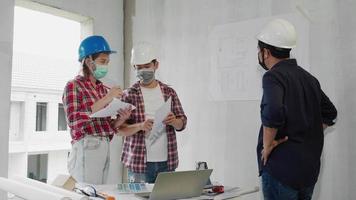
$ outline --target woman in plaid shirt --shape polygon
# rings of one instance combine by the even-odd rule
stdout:
[[[109,61],[109,54],[114,53],[110,48],[108,44],[104,38],[100,36],[90,36],[82,41],[79,48],[79,60],[82,64],[83,75],[79,75],[67,83],[64,90],[63,97],[63,103],[65,110],[68,124],[72,139],[72,148],[68,160],[68,169],[70,174],[79,182],[84,182],[94,184],[102,184],[106,183],[110,160],[110,154],[109,143],[113,136],[117,127],[118,127],[127,119],[130,114],[130,110],[121,110],[117,119],[113,120],[109,117],[105,118],[90,118],[89,115],[102,109],[114,99],[122,97],[122,90],[118,86],[113,87],[108,91],[101,81],[98,81],[107,74]]]
[[[176,131],[183,131],[186,125],[187,118],[183,110],[182,106],[176,93],[172,88],[161,82],[155,79],[155,71],[158,69],[159,63],[153,50],[153,45],[143,42],[135,46],[132,51],[132,64],[135,68],[137,75],[140,81],[136,83],[125,91],[121,99],[137,107],[132,112],[130,117],[125,124],[120,127],[119,134],[125,136],[122,155],[121,159],[123,163],[128,169],[128,176],[129,182],[143,182],[154,183],[159,172],[174,171],[178,165],[178,156],[176,136]],[[151,131],[154,121],[153,117],[155,113],[168,99],[171,99],[171,111],[163,122],[164,128],[154,133]],[[154,137],[154,142],[151,141],[153,135]]]

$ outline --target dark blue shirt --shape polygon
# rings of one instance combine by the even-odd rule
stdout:
[[[298,65],[295,59],[287,59],[279,62],[271,69],[264,74],[262,83],[263,87],[263,97],[261,103],[261,115],[262,125],[268,127],[277,129],[276,139],[282,138],[288,135],[288,140],[275,148],[271,153],[266,165],[264,167],[261,161],[261,152],[263,148],[263,128],[260,129],[257,148],[257,156],[260,174],[264,169],[272,176],[281,182],[295,189],[311,186],[315,184],[318,177],[320,166],[320,158],[322,151],[324,139],[322,124],[333,125],[337,114],[336,108],[322,90],[317,79]]]

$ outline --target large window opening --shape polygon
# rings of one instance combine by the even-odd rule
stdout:
[[[11,108],[9,152],[9,175],[23,175],[44,182],[51,181],[59,174],[67,174],[66,160],[70,145],[70,136],[66,121],[64,109],[62,103],[62,94],[66,83],[80,72],[80,64],[78,60],[78,47],[82,37],[92,34],[92,19],[56,8],[47,6],[28,0],[16,0],[14,11],[13,61],[11,87]],[[37,152],[47,152],[41,155]],[[47,134],[38,134],[40,132]]]
[[[47,124],[47,103],[45,102],[37,102],[36,111],[36,131],[46,131],[46,126],[47,128],[46,122]]]
[[[67,130],[67,126],[66,117],[63,105],[64,104],[60,103],[58,105],[58,131],[65,131]]]

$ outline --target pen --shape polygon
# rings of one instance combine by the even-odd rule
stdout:
[[[111,89],[111,88],[105,85],[103,85],[103,87],[109,90]]]
[[[97,197],[107,200],[115,200],[115,197],[107,195],[107,194],[99,192],[98,194],[97,192]]]

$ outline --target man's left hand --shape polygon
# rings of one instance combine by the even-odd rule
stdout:
[[[164,120],[163,122],[165,125],[169,125],[173,126],[176,119],[176,117],[171,111]]]
[[[273,142],[269,145],[268,145],[263,148],[261,153],[262,155],[261,159],[263,163],[263,165],[266,165],[268,159],[273,149],[278,146],[278,145],[287,141],[288,140],[288,136],[285,137],[277,140],[273,140]]]

